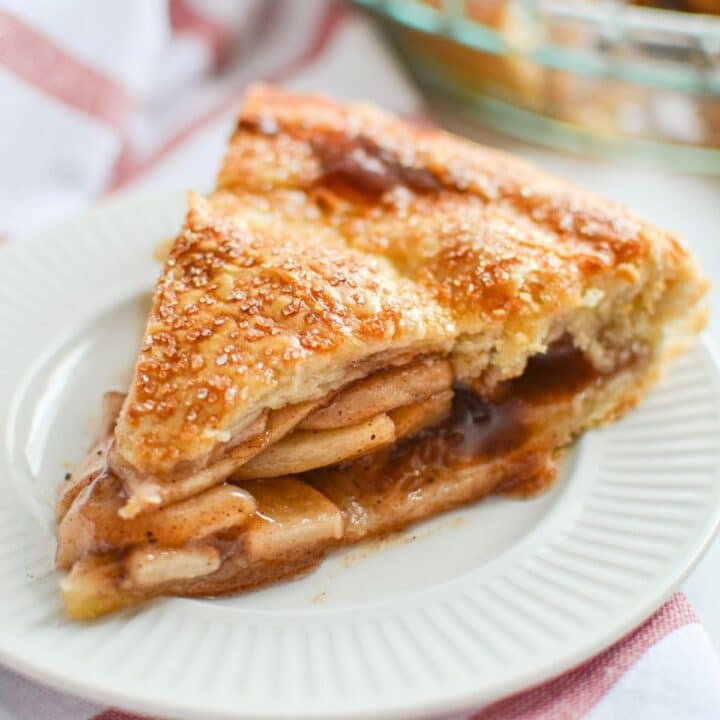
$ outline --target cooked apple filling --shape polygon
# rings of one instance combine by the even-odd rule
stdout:
[[[499,490],[532,493],[545,488],[555,476],[557,455],[594,413],[602,417],[618,387],[631,389],[646,361],[641,354],[610,375],[598,371],[566,340],[555,343],[548,353],[531,359],[523,376],[508,382],[491,402],[475,394],[468,386],[452,388],[452,373],[445,359],[426,358],[407,365],[375,373],[344,388],[321,401],[283,437],[235,469],[227,481],[169,505],[128,518],[121,516],[126,497],[122,484],[104,465],[112,424],[108,421],[79,475],[67,484],[59,500],[59,567],[73,570],[63,582],[63,595],[71,616],[88,617],[161,594],[213,594],[246,588],[305,571],[316,564],[334,547],[401,529],[408,524]],[[106,396],[107,413],[118,412],[117,394]]]

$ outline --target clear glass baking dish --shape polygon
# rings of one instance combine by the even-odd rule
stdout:
[[[720,17],[641,7],[613,0],[357,0],[360,4],[383,20],[383,28],[422,86],[460,103],[463,109],[489,126],[516,136],[565,150],[608,157],[638,157],[684,171],[720,174]]]

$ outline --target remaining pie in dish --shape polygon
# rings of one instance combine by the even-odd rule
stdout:
[[[186,219],[165,260],[127,397],[112,392],[105,399],[106,419],[90,455],[63,488],[58,503],[58,567],[70,571],[61,584],[68,614],[84,619],[161,595],[212,595],[234,592],[307,571],[332,548],[382,534],[497,491],[529,492],[543,487],[555,476],[557,455],[582,429],[614,419],[632,407],[655,378],[665,356],[702,326],[705,284],[692,258],[677,240],[617,206],[550,177],[522,161],[435,130],[418,128],[366,105],[342,105],[323,99],[257,86],[246,98],[213,194],[207,200],[191,193]]]

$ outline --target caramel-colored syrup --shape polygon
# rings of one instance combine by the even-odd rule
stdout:
[[[571,343],[563,339],[554,344],[546,354],[531,358],[523,375],[507,383],[498,394],[499,399],[489,401],[464,388],[456,387],[451,414],[443,423],[382,451],[341,465],[340,470],[354,475],[375,487],[402,488],[409,491],[441,479],[449,471],[486,465],[493,460],[523,454],[551,453],[556,449],[549,440],[535,443],[532,411],[543,404],[566,400],[598,378],[598,372]],[[496,491],[520,497],[532,496],[546,489],[555,477],[552,464],[533,462],[523,463],[516,460],[518,471],[500,483]]]

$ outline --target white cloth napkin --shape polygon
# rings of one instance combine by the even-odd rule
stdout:
[[[267,0],[75,0],[71,3],[49,0],[0,0],[0,92],[4,111],[0,115],[0,236],[22,243],[22,235],[81,210],[106,193],[127,187],[211,188],[243,88],[253,80],[277,81],[291,88],[323,91],[340,98],[365,98],[407,116],[420,116],[423,107],[399,66],[365,18],[343,5],[323,1]],[[595,659],[557,679],[481,710],[473,717],[479,720],[616,720],[708,720],[720,717],[720,661],[682,595],[677,595],[639,629]],[[10,669],[0,670],[0,720],[119,720],[136,717],[65,696],[19,677]]]

